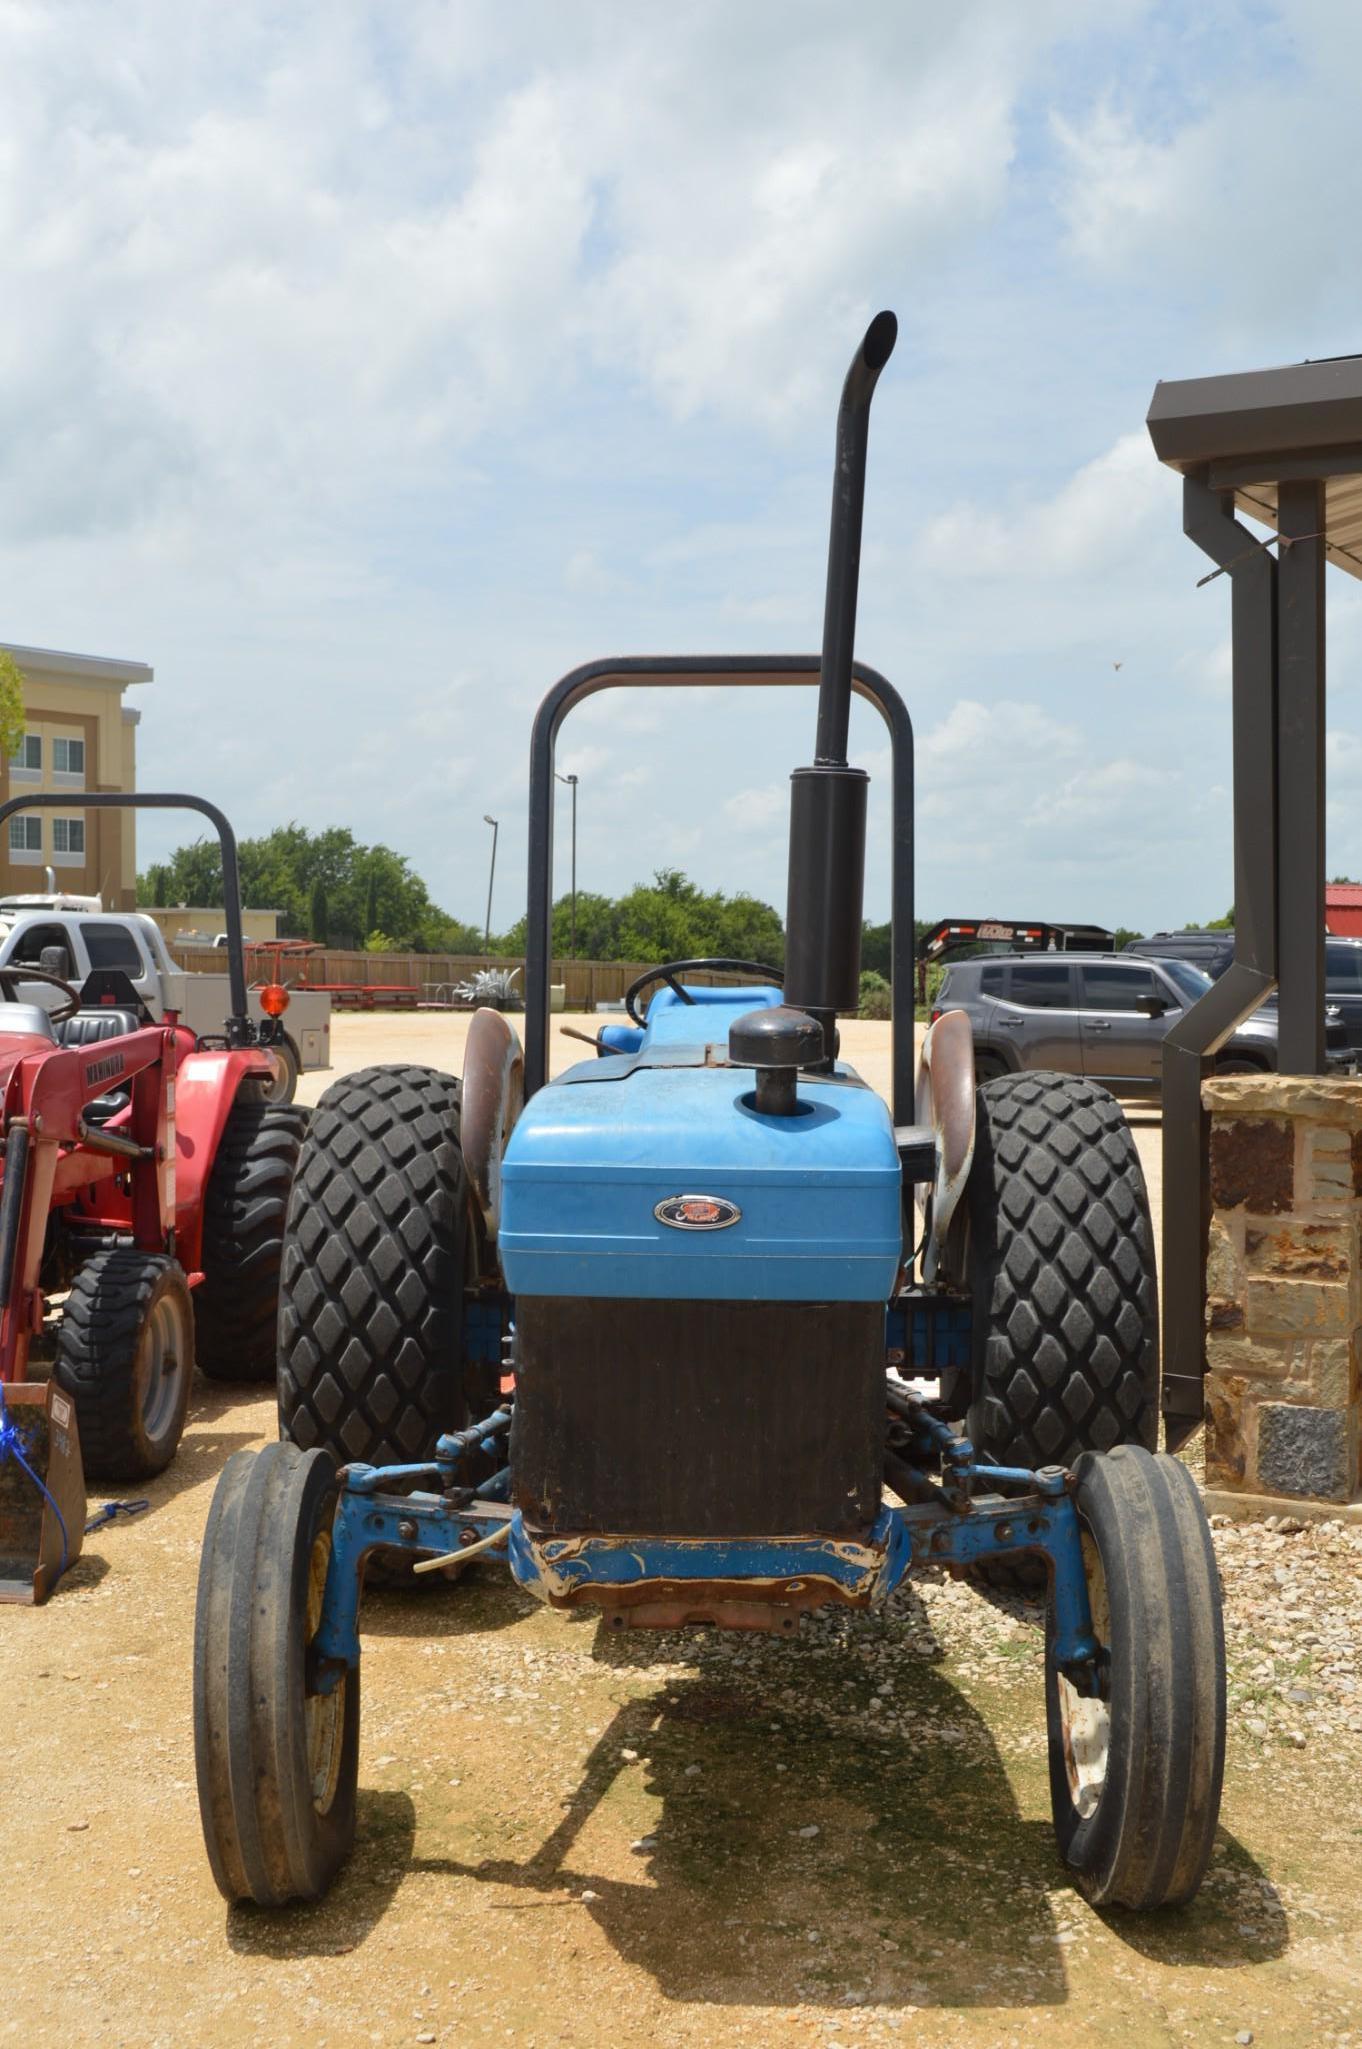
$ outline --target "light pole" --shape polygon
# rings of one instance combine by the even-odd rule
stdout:
[[[577,828],[577,800],[578,778],[576,774],[559,775],[555,771],[556,779],[571,787],[572,803],[571,832],[571,939],[570,946],[571,956],[575,959],[577,950],[577,885],[576,872]]]
[[[484,950],[486,954],[490,954],[490,932],[497,840],[499,826],[497,820],[488,814],[484,814],[484,821],[490,825],[493,830],[485,931]]]

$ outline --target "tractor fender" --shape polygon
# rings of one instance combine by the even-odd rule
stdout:
[[[930,1193],[922,1266],[923,1280],[930,1283],[937,1275],[950,1226],[966,1187],[974,1155],[976,1074],[972,1029],[967,1012],[947,1011],[929,1027],[922,1046],[915,1095],[915,1122],[931,1126],[936,1136],[937,1167]]]
[[[501,1164],[505,1146],[524,1103],[524,1055],[518,1035],[501,1012],[480,1007],[474,1014],[467,1037],[462,1093],[461,1129],[464,1164],[490,1238],[495,1239],[499,1223],[501,1192]]]
[[[203,1208],[209,1181],[223,1134],[241,1085],[246,1079],[267,1079],[270,1069],[260,1050],[252,1048],[191,1050],[182,1054],[175,1077],[173,1098],[174,1142],[173,1170],[166,1175],[166,1205],[175,1222],[177,1256],[187,1273],[196,1273],[202,1258]],[[180,1032],[180,1045],[194,1047],[191,1033]]]

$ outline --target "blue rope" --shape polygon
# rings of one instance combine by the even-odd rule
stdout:
[[[40,1491],[56,1517],[61,1532],[62,1548],[58,1577],[64,1575],[68,1565],[69,1547],[67,1527],[58,1504],[41,1478],[30,1464],[25,1454],[25,1442],[19,1427],[12,1419],[5,1402],[3,1382],[0,1382],[0,1463],[7,1457],[12,1458]]]

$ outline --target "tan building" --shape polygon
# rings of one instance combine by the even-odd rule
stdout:
[[[80,792],[131,791],[136,787],[136,729],[141,713],[123,701],[128,687],[152,681],[153,669],[144,663],[81,655],[0,642],[23,673],[27,734],[15,759],[0,765],[0,789],[6,799],[28,793],[69,793],[70,807],[15,815],[0,840],[0,894],[43,892],[47,867],[53,869],[58,890],[99,896],[107,909],[133,910],[136,897],[136,841],[134,812],[84,811]]]

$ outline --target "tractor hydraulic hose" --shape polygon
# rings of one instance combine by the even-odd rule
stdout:
[[[817,764],[842,765],[846,764],[870,405],[880,371],[889,359],[897,338],[897,319],[891,311],[881,311],[870,324],[847,372],[838,412],[815,758]]]

